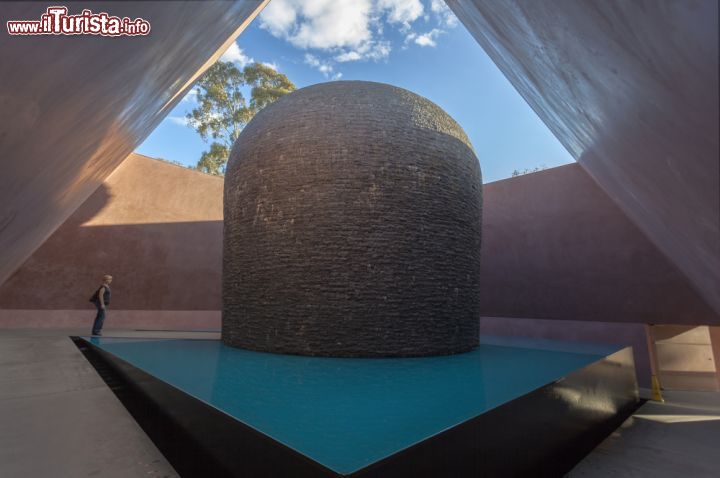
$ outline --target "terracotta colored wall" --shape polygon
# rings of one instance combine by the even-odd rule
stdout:
[[[713,327],[701,326],[656,325],[650,328],[655,345],[658,375],[662,388],[670,390],[703,390],[718,391],[720,384],[717,379],[717,365],[714,358],[710,331]]]
[[[605,195],[579,166],[574,164],[485,185],[482,261],[482,316],[609,322],[685,324],[719,324],[720,320],[679,273]],[[0,310],[67,310],[88,308],[87,298],[104,272],[115,275],[113,308],[127,310],[220,310],[222,218],[222,179],[133,154],[0,289]]]
[[[482,257],[482,305],[481,334],[525,336],[548,339],[628,345],[633,346],[638,383],[649,389],[651,372],[644,323],[695,324],[718,324],[720,319],[685,278],[605,194],[579,165],[574,164],[484,185],[484,231]],[[674,356],[673,366],[681,370],[667,386],[698,389],[696,356],[687,349]]]
[[[88,199],[0,288],[0,309],[45,310],[87,309],[92,306],[86,301],[105,273],[114,275],[112,308],[126,310],[219,310],[222,230],[222,179],[142,156],[132,154]]]
[[[627,215],[691,281],[716,312],[720,314],[720,165],[718,97],[718,1],[704,1],[510,0],[446,0],[450,7],[528,103],[571,153]]]
[[[720,326],[712,326],[708,328],[711,341],[711,345],[713,354],[713,360],[715,365],[716,375],[716,379],[719,387],[720,385]]]
[[[609,322],[688,324],[719,324],[720,319],[685,278],[605,194],[579,165],[573,164],[484,185],[484,203],[481,290],[482,316],[556,319]]]
[[[51,2],[4,2],[0,8],[0,125],[0,285],[98,188],[102,182],[150,133],[180,100],[201,73],[210,66],[258,13],[268,0],[194,2],[164,1],[148,2],[68,2],[70,14],[78,14],[84,8],[121,17],[141,17],[151,22],[151,34],[143,37],[104,37],[97,35],[67,36],[58,35],[9,36],[4,25],[7,20],[38,20]]]

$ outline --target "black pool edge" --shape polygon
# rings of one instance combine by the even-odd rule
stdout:
[[[641,403],[638,396],[631,346],[623,349],[572,373],[567,376],[347,475],[339,474],[244,424],[211,406],[146,373],[80,337],[70,337],[76,345],[167,459],[183,478],[239,476],[264,477],[366,477],[523,476],[562,476],[568,472],[637,409]]]
[[[601,442],[622,424],[642,403],[638,395],[632,348],[627,347],[573,372],[565,377],[506,403],[354,473],[351,477],[414,476],[560,477],[565,475]]]
[[[70,337],[75,344],[161,452],[183,478],[232,477],[240,476],[263,477],[291,476],[295,477],[334,477],[338,475],[331,470],[240,422],[220,411],[135,367],[80,337]]]

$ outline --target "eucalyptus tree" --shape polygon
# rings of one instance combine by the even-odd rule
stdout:
[[[247,66],[241,71],[233,63],[217,61],[200,79],[197,85],[197,100],[198,106],[186,115],[189,126],[199,133],[202,139],[207,142],[212,141],[209,149],[203,153],[196,166],[198,170],[216,175],[224,175],[227,162],[232,146],[242,130],[258,111],[282,96],[295,90],[295,86],[286,76],[267,65],[256,63]],[[250,94],[249,102],[242,93],[249,90]]]

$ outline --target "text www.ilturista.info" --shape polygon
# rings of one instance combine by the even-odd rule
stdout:
[[[151,26],[149,22],[141,18],[131,19],[127,17],[122,18],[110,15],[106,12],[94,13],[88,9],[84,9],[79,15],[68,15],[68,9],[64,6],[51,6],[46,9],[46,13],[42,15],[40,21],[23,20],[7,21],[7,30],[10,35],[84,35],[121,36],[144,36],[150,34]]]

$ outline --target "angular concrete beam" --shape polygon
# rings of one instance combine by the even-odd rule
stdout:
[[[68,4],[71,14],[78,14],[84,8],[121,17],[142,18],[151,23],[149,36],[127,37],[107,37],[88,35],[64,36],[9,36],[5,25],[7,20],[39,20],[48,4],[35,2],[5,3],[0,13],[0,165],[0,285],[56,229],[149,134],[180,100],[200,74],[208,68],[259,12],[268,0],[179,2],[73,2]]]
[[[569,151],[627,215],[690,280],[716,312],[720,312],[720,217],[718,117],[718,4],[714,1],[680,2],[649,0],[642,1],[572,0],[539,1],[525,0],[448,0],[446,2],[524,98]]]

